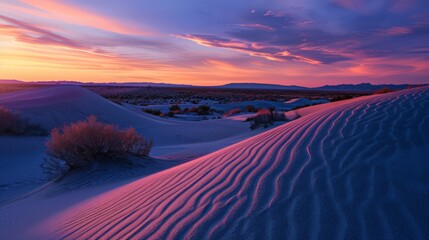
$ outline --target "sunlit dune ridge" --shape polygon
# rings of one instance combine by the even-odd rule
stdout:
[[[427,173],[429,169],[427,158],[429,143],[429,88],[425,87],[359,99],[344,104],[319,111],[193,161],[139,180],[99,196],[58,215],[37,227],[37,233],[44,237],[67,239],[227,239],[363,239],[427,239],[429,235],[427,224],[429,213],[427,202],[429,197]]]

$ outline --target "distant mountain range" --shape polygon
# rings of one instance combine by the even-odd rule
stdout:
[[[417,85],[402,84],[398,85],[392,84],[386,84],[374,85],[369,83],[351,84],[331,85],[327,85],[319,87],[313,87],[313,88],[291,85],[266,84],[262,83],[230,83],[225,85],[217,86],[213,86],[213,88],[236,89],[253,89],[290,90],[309,90],[332,91],[347,91],[370,92],[376,91],[384,88],[388,88],[394,90],[399,90],[408,88],[410,86],[415,86]],[[96,83],[92,82],[88,83],[84,83],[76,81],[49,81],[27,82],[16,80],[4,79],[0,79],[0,84],[18,84],[22,83],[43,84],[68,84],[88,86],[97,85],[110,86],[133,87],[200,87],[198,86],[179,84],[157,83],[148,82],[144,82],[106,83]]]
[[[25,83],[32,84],[38,84],[53,85],[57,84],[76,85],[89,86],[96,85],[111,86],[134,87],[195,87],[191,85],[179,84],[160,83],[144,82],[125,82],[121,83],[115,82],[107,83],[85,82],[85,83],[77,81],[57,80],[59,81],[35,81],[27,82],[18,80],[4,79],[0,79],[0,84],[21,84]]]
[[[289,86],[283,85],[272,84],[252,83],[230,83],[225,85],[217,86],[217,88],[236,89],[268,89],[287,90],[305,90],[309,88],[293,85],[287,85]]]
[[[374,91],[379,90],[384,88],[388,88],[394,90],[399,90],[408,88],[411,85],[405,84],[397,85],[391,84],[387,84],[373,85],[369,83],[363,83],[359,84],[351,84],[331,85],[327,85],[320,87],[314,88],[312,89],[321,90],[325,90],[329,91],[333,90],[338,91]]]
[[[388,88],[394,90],[399,90],[408,88],[411,85],[405,84],[398,85],[392,84],[386,84],[374,85],[369,83],[353,84],[329,85],[318,87],[311,88],[292,85],[288,86],[284,85],[269,84],[249,83],[232,83],[228,84],[217,87],[219,88],[234,89],[232,88],[241,89],[262,89],[285,90],[310,90],[333,91],[350,91],[369,92],[376,91],[384,88]]]

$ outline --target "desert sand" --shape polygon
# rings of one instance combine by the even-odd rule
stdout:
[[[303,117],[260,133],[248,132],[248,126],[233,120],[207,121],[196,124],[161,119],[121,107],[78,87],[56,87],[22,92],[19,101],[16,95],[0,95],[0,104],[17,109],[33,120],[50,127],[80,119],[89,113],[99,115],[100,119],[123,126],[134,126],[144,135],[154,139],[169,154],[174,155],[175,144],[190,146],[210,142],[226,142],[219,145],[217,150],[207,148],[205,155],[182,164],[159,160],[141,170],[119,171],[121,177],[103,185],[107,174],[97,173],[71,178],[60,184],[48,183],[25,197],[7,201],[0,206],[0,239],[256,239],[428,239],[427,220],[429,216],[429,186],[427,154],[429,150],[429,88],[425,87],[360,98],[302,109]],[[1,146],[2,162],[21,159],[12,155],[20,150]],[[37,138],[24,139],[16,141],[41,141]],[[1,137],[2,144],[10,140]],[[133,178],[123,177],[130,172]],[[47,91],[44,95],[33,91]],[[38,148],[34,155],[42,154]]]

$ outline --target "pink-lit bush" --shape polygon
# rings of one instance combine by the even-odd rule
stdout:
[[[29,122],[28,120],[22,119],[19,113],[11,110],[3,106],[0,106],[0,135],[46,135],[47,132],[39,125]]]
[[[59,161],[64,161],[67,166],[71,169],[82,167],[93,162],[122,161],[127,159],[129,155],[144,156],[148,156],[152,146],[152,142],[145,139],[135,131],[134,127],[122,130],[110,124],[102,123],[97,121],[96,117],[92,116],[85,121],[74,123],[69,126],[65,126],[61,129],[53,129],[51,132],[51,139],[46,143],[48,156]]]
[[[252,129],[256,129],[258,127],[262,125],[266,127],[276,121],[285,121],[287,120],[285,114],[282,112],[276,112],[272,109],[261,109],[256,113],[257,114],[249,119],[249,120],[253,122],[250,128]]]

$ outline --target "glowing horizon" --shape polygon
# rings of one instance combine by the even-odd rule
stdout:
[[[169,0],[165,2],[141,1],[124,1],[42,0],[5,0],[0,3],[0,79],[14,79],[26,81],[41,81],[64,80],[87,82],[153,82],[207,86],[237,82],[308,86],[312,87],[330,84],[356,83],[367,82],[375,84],[389,83],[398,84],[418,84],[429,83],[429,3],[422,0],[369,1],[363,0],[290,1],[286,3],[277,0],[263,1],[210,1],[206,2]]]

